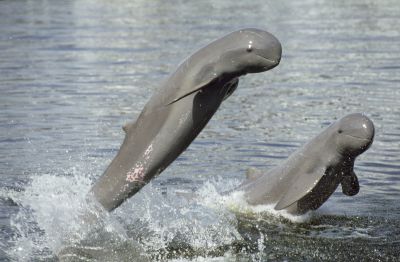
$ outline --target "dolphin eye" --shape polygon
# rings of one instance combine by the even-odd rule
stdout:
[[[247,52],[251,52],[252,50],[252,46],[253,42],[251,41],[250,40],[246,49]]]
[[[340,134],[343,132],[340,128],[338,131],[339,135]]]

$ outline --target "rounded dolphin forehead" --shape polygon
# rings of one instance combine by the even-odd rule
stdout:
[[[265,39],[274,38],[275,40],[275,36],[270,33],[269,32],[258,29],[252,28],[246,28],[248,29],[243,29],[235,32],[237,33],[241,35],[242,35],[242,37],[258,39]]]
[[[373,131],[374,126],[372,121],[366,116],[364,114],[358,113],[354,113],[356,114],[350,114],[342,118],[338,121],[339,127],[343,129],[363,129]]]
[[[257,29],[249,28],[233,32],[225,37],[227,38],[226,44],[232,47],[242,47],[246,48],[250,45],[255,48],[270,48],[272,47],[281,48],[281,45],[278,39],[273,35],[265,31]]]
[[[369,118],[362,114],[351,114],[344,117],[337,122],[333,130],[336,135],[339,143],[347,148],[353,148],[356,152],[361,153],[365,151],[372,144],[374,136],[374,127],[373,123]]]

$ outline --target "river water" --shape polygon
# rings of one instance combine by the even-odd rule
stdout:
[[[70,1],[6,1],[0,3],[0,261],[57,261],[56,253],[61,250],[77,261],[256,261],[398,261],[400,252],[400,15],[400,2],[396,0],[369,1],[365,0],[245,1],[114,1],[92,0]],[[281,64],[270,72],[242,77],[238,89],[222,106],[191,146],[159,177],[110,215],[103,215],[96,226],[87,226],[79,219],[86,193],[115,155],[124,136],[121,127],[125,122],[135,119],[151,95],[183,59],[205,44],[231,31],[246,27],[256,27],[270,31],[282,42],[283,52]],[[284,161],[290,153],[336,119],[353,112],[363,112],[375,122],[376,132],[373,146],[356,160],[355,171],[360,179],[361,191],[356,197],[346,197],[338,190],[318,211],[299,217],[277,214],[269,206],[250,208],[239,198],[224,199],[218,192],[229,190],[242,181],[247,168],[255,167],[266,170]],[[197,192],[196,200],[184,197],[176,191]]]

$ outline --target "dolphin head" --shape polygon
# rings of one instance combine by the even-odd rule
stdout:
[[[228,90],[225,98],[231,94],[237,86],[237,82],[239,77],[248,73],[255,73],[267,71],[277,66],[280,62],[282,52],[282,48],[279,41],[276,37],[269,33],[259,29],[249,28],[236,31],[214,41],[200,49],[181,64],[178,70],[170,77],[172,86],[182,85],[178,91],[164,97],[165,104],[170,105],[178,101],[187,96],[214,84],[221,89]],[[227,85],[231,88],[226,89]]]
[[[231,75],[238,76],[250,73],[255,73],[267,71],[275,67],[279,64],[281,58],[282,50],[281,44],[277,38],[268,32],[257,29],[249,28],[233,32],[223,39],[223,42],[217,43],[222,51],[216,64],[217,73],[221,75]]]
[[[355,157],[367,150],[373,142],[374,134],[374,125],[372,121],[367,117],[364,114],[356,113],[354,114],[350,114],[344,117],[334,124],[334,135],[336,136],[336,140],[337,150],[342,154]]]

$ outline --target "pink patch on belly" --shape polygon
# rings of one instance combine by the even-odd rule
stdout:
[[[131,182],[140,181],[141,183],[144,179],[145,172],[144,171],[144,167],[142,166],[136,166],[127,172],[126,181]]]

